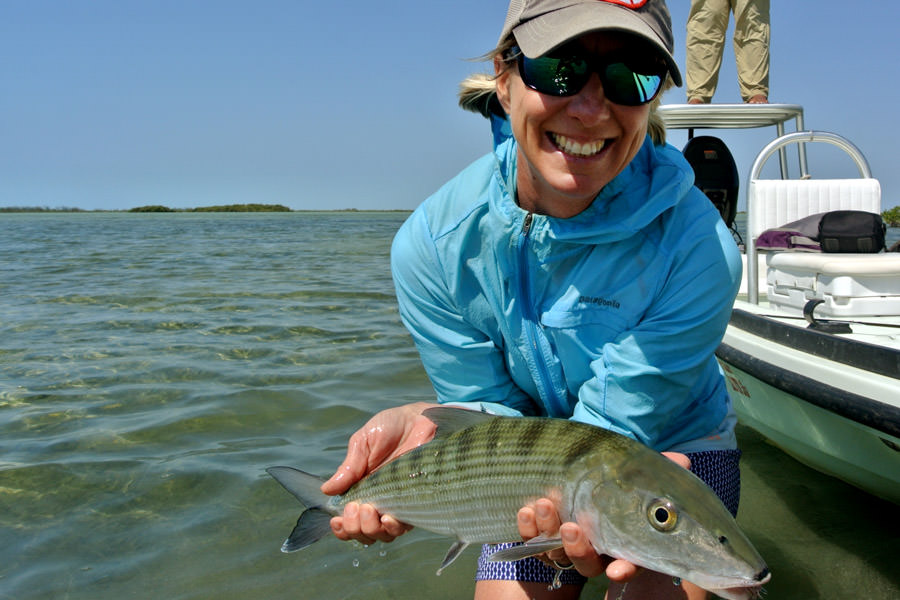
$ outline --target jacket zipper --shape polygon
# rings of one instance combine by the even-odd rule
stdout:
[[[557,397],[549,370],[543,356],[541,345],[541,335],[538,329],[538,320],[531,293],[531,274],[528,267],[527,254],[528,239],[533,220],[533,213],[528,212],[524,220],[518,246],[520,278],[520,300],[522,304],[522,308],[525,333],[530,347],[532,361],[535,366],[536,382],[541,397],[550,416],[566,416],[567,407],[563,401]]]

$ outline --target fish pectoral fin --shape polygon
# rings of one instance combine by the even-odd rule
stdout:
[[[440,575],[444,569],[448,566],[466,549],[470,542],[464,542],[458,539],[450,548],[446,554],[440,567],[435,574]]]
[[[505,561],[515,561],[547,552],[564,547],[561,538],[557,537],[551,538],[542,536],[538,536],[520,545],[510,547],[496,552],[487,559],[492,562]]]

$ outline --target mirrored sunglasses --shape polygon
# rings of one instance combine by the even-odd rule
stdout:
[[[599,76],[606,98],[614,103],[627,106],[638,106],[652,101],[660,91],[667,67],[653,60],[638,60],[633,57],[624,57],[620,55],[598,59],[571,48],[564,48],[536,58],[527,58],[517,46],[510,50],[516,58],[520,75],[526,86],[543,94],[560,97],[574,96],[582,90],[595,71]]]

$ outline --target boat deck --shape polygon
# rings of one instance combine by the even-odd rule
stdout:
[[[900,323],[896,316],[873,316],[869,317],[846,318],[828,317],[816,319],[820,322],[829,323],[848,323],[852,333],[829,333],[840,338],[891,348],[900,352]],[[739,294],[734,304],[735,309],[752,314],[762,316],[782,324],[807,329],[809,324],[803,315],[791,315],[770,306],[764,295],[761,295],[759,303],[755,304],[749,302],[745,294]],[[895,367],[900,369],[900,363]],[[896,376],[900,371],[894,371]]]

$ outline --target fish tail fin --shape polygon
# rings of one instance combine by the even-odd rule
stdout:
[[[325,508],[328,497],[319,489],[324,480],[318,477],[290,467],[284,467],[278,466],[265,469],[270,475],[297,498],[307,508],[300,516],[295,527],[282,546],[282,552],[293,552],[311,545],[329,533],[331,513]]]
[[[297,551],[311,545],[331,532],[330,522],[332,515],[319,508],[312,508],[306,510],[302,513],[290,535],[284,542],[281,548],[282,552],[288,553]]]
[[[320,489],[324,479],[290,467],[276,466],[265,469],[270,475],[297,498],[306,508],[321,508],[326,504],[328,497]]]

